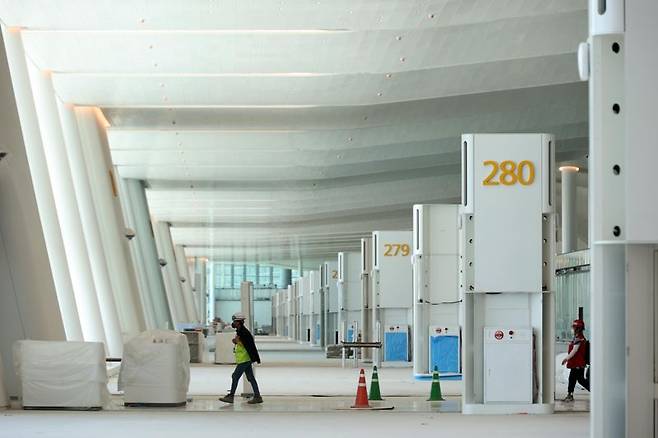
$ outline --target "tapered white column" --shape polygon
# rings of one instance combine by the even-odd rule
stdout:
[[[31,88],[29,80],[20,31],[16,30],[9,30],[3,26],[2,30],[18,113],[35,196],[52,274],[63,325],[68,340],[77,341],[83,340],[83,334],[66,257],[59,221],[56,211],[53,192],[47,167]]]
[[[49,265],[48,252],[32,182],[22,129],[14,95],[3,44],[0,37],[0,149],[3,153],[0,159],[0,355],[5,371],[0,370],[0,410],[9,400],[3,398],[2,380],[8,396],[20,395],[19,382],[12,358],[12,347],[18,339],[34,339],[59,341],[66,340],[66,333],[60,312],[56,287]]]
[[[141,301],[139,295],[134,268],[131,262],[128,242],[125,236],[125,228],[119,203],[117,185],[114,179],[104,123],[99,109],[82,107],[74,109],[81,140],[92,193],[96,216],[103,232],[101,236],[117,306],[122,324],[124,338],[129,338],[141,332],[145,326]]]
[[[192,289],[192,282],[190,278],[187,260],[185,255],[183,246],[177,244],[174,248],[176,261],[179,275],[181,283],[188,322],[197,322],[199,319],[197,315],[196,307]]]
[[[562,253],[574,252],[577,248],[577,234],[576,230],[577,218],[576,207],[577,209],[577,186],[576,181],[579,168],[575,166],[560,166],[561,178],[561,202],[562,210],[561,214],[562,232]]]
[[[129,245],[132,263],[134,267],[145,326],[147,330],[158,328],[158,324],[153,301],[149,288],[149,280],[144,258],[142,245],[137,238],[134,214],[134,209],[130,194],[126,186],[126,178],[118,178],[118,186],[120,197],[122,210],[126,227],[130,229],[127,233],[136,233],[133,237],[129,239]],[[118,173],[115,167],[115,174],[119,174]]]
[[[198,313],[201,323],[206,324],[208,320],[208,314],[207,310],[208,306],[207,285],[207,259],[200,257],[195,257],[194,260],[195,290],[197,298]]]
[[[135,249],[135,259],[137,273],[143,277],[144,284],[141,289],[145,309],[149,308],[150,310],[153,327],[164,329],[173,329],[173,325],[163,279],[163,271],[158,261],[158,254],[154,235],[150,219],[147,200],[145,194],[144,186],[141,180],[121,178],[122,195],[127,219],[127,225],[135,231],[135,236],[130,245]]]
[[[40,70],[29,61],[27,66],[37,114],[45,158],[52,187],[56,210],[59,221],[68,265],[84,338],[87,341],[96,341],[106,343],[107,352],[112,356],[121,352],[119,335],[111,332],[107,340],[104,329],[89,260],[89,255],[81,232],[82,227],[60,124],[50,74]]]
[[[168,223],[164,222],[153,222],[153,229],[159,256],[163,263],[162,270],[164,282],[172,318],[175,324],[188,322],[187,313],[183,297],[183,293],[170,234],[170,227]]]
[[[216,315],[215,314],[215,263],[211,260],[207,263],[209,264],[208,271],[208,307],[208,318],[211,323],[214,319]]]
[[[97,295],[102,319],[108,341],[108,347],[113,351],[112,355],[121,354],[123,343],[120,335],[122,331],[116,306],[105,254],[102,243],[100,229],[96,217],[88,176],[76,123],[73,107],[62,102],[56,98],[65,145],[65,149],[71,173],[72,183],[79,210],[82,227],[81,231],[87,248],[91,270]],[[116,343],[110,347],[110,342]]]

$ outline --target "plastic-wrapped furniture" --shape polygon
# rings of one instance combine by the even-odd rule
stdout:
[[[104,347],[102,343],[94,342],[69,342],[20,340],[14,344],[14,359],[16,371],[20,379],[22,394],[23,409],[56,408],[87,409],[101,409],[110,400],[107,385],[108,378],[106,368]]]
[[[4,371],[1,357],[0,359],[0,409],[5,408],[9,405],[9,401],[7,395],[4,385],[3,378],[4,380]]]
[[[215,357],[214,362],[217,364],[235,364],[235,359],[233,351],[234,344],[233,346],[232,340],[235,336],[235,331],[231,330],[230,332],[218,332],[215,337],[216,342],[215,349]]]
[[[187,394],[190,378],[190,355],[186,335],[172,331],[160,330],[150,330],[140,334],[124,345],[124,353],[119,377],[118,388],[124,392],[124,405],[129,406],[148,405],[146,406],[181,406],[186,404]]]
[[[202,331],[198,330],[186,330],[182,332],[187,338],[189,348],[190,352],[190,363],[202,363],[205,350],[205,339]]]

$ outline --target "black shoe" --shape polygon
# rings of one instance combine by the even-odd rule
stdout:
[[[234,402],[234,396],[229,394],[225,396],[218,399],[224,403],[228,403],[233,404]]]
[[[263,403],[263,400],[261,396],[255,396],[246,403],[251,404],[259,404]]]
[[[574,400],[573,395],[569,393],[562,401],[565,402],[573,402]]]

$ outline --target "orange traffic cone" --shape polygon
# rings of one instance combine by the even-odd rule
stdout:
[[[360,372],[357,391],[355,403],[352,407],[357,409],[362,408],[370,408],[368,401],[368,399],[364,369],[361,369]]]

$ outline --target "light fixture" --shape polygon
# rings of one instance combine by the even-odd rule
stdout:
[[[571,165],[567,165],[559,167],[559,171],[562,172],[566,171],[579,172],[579,167]]]

